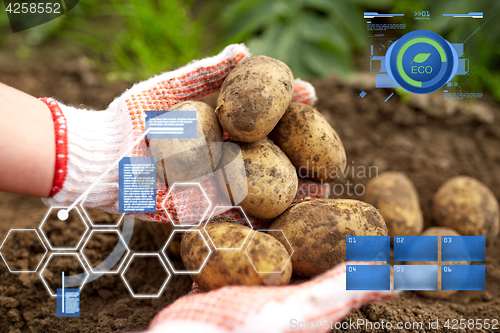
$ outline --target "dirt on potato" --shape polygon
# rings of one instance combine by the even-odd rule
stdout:
[[[385,102],[391,91],[378,90],[361,99],[355,95],[367,85],[362,76],[345,86],[336,78],[314,83],[319,99],[317,105],[338,133],[345,146],[347,159],[346,179],[339,180],[341,184],[366,184],[370,178],[358,174],[357,166],[377,166],[379,173],[386,171],[402,171],[413,181],[420,197],[426,227],[433,225],[431,200],[438,187],[448,179],[460,175],[466,175],[482,180],[500,199],[500,117],[497,104],[485,96],[475,107],[464,101],[448,101],[437,93],[419,96],[415,95],[407,102],[403,102],[395,95]],[[191,280],[189,276],[177,275],[172,278],[160,298],[139,300],[131,297],[119,275],[106,275],[86,285],[82,290],[80,318],[57,318],[56,313],[56,300],[49,296],[37,273],[10,274],[4,263],[0,260],[0,332],[127,332],[144,330],[157,312],[190,290]],[[36,96],[55,96],[64,102],[77,106],[81,104],[97,109],[102,109],[132,83],[124,82],[106,83],[83,56],[68,60],[53,53],[56,48],[50,48],[37,54],[36,60],[30,62],[13,59],[4,51],[0,52],[0,81]],[[439,320],[442,325],[447,319],[500,318],[500,240],[486,250],[486,291],[459,292],[444,301],[423,298],[412,292],[405,292],[398,298],[366,305],[348,315],[346,320],[367,319],[371,321],[389,320],[395,322]],[[0,192],[0,240],[4,239],[10,228],[37,228],[48,209],[37,198]],[[136,221],[130,246],[136,252],[155,252],[161,248],[160,241],[152,240],[151,232],[144,222]],[[162,267],[150,265],[129,272],[134,283],[153,287],[162,275]],[[361,200],[363,195],[340,193],[338,187],[331,190],[333,196]],[[37,237],[33,234],[23,239],[35,250],[39,249]],[[400,332],[415,332],[419,330],[408,329]]]

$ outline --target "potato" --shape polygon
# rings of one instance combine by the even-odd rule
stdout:
[[[457,292],[454,290],[441,290],[441,264],[450,265],[468,265],[470,262],[460,262],[450,261],[444,262],[440,260],[437,262],[412,262],[412,264],[419,265],[438,265],[438,286],[439,290],[425,290],[415,291],[420,295],[430,298],[446,298],[452,295]],[[438,236],[438,258],[441,258],[441,236],[461,236],[454,230],[449,228],[443,227],[432,227],[425,230],[420,236]]]
[[[282,244],[286,244],[283,233],[287,238],[294,250],[291,260],[294,274],[307,277],[311,277],[322,273],[346,260],[346,236],[363,236],[367,235],[382,236],[388,236],[387,227],[382,217],[374,207],[367,203],[358,200],[338,199],[311,199],[294,204],[271,224],[269,229],[280,230],[284,232],[269,231],[269,234],[277,238]]]
[[[285,247],[273,237],[265,233],[256,231],[240,224],[227,222],[217,222],[215,218],[207,224],[203,233],[205,238],[209,234],[214,243],[219,247],[230,248],[239,248],[247,235],[249,235],[241,250],[215,250],[209,258],[200,273],[190,275],[203,291],[216,289],[229,285],[256,285],[275,286],[289,284],[292,272],[292,266],[289,260],[289,255]],[[198,270],[206,256],[207,250],[205,245],[197,233],[186,232],[182,237],[181,246],[181,258],[187,270]]]
[[[213,109],[208,104],[198,101],[188,101],[176,104],[169,108],[168,111],[197,111],[197,128],[196,139],[165,139],[153,138],[149,140],[149,155],[157,158],[157,172],[161,179],[165,181],[165,175],[170,185],[176,182],[187,182],[195,180],[201,181],[204,176],[213,172],[221,157],[222,153],[221,146],[215,142],[222,142],[222,130]]]
[[[387,225],[390,236],[402,236],[417,235],[422,232],[424,225],[418,194],[413,184],[409,178],[402,173],[398,172],[384,172],[378,177],[370,180],[367,185],[365,193],[364,200],[377,208],[384,219]]]
[[[254,142],[268,135],[278,122],[285,112],[292,98],[294,87],[293,75],[288,66],[281,61],[264,56],[254,56],[239,63],[228,75],[222,85],[217,101],[218,106],[216,111],[221,125],[235,141]]]
[[[434,196],[433,201],[433,210],[436,223],[441,226],[448,227],[455,230],[462,235],[467,235],[486,236],[486,243],[492,245],[499,232],[499,208],[497,200],[489,188],[481,182],[473,178],[464,176],[460,176],[451,179],[444,183],[438,190]]]
[[[231,184],[231,189],[233,194],[248,187],[248,193],[245,198],[239,204],[248,215],[264,219],[269,219],[274,218],[284,212],[291,204],[297,192],[298,184],[298,177],[295,169],[285,154],[275,144],[266,137],[256,142],[250,143],[234,142],[240,146],[244,162],[246,174],[239,172],[226,172],[228,184]],[[223,162],[226,158],[226,151],[224,151]]]
[[[336,132],[320,112],[316,109],[302,103],[292,102],[288,107],[284,115],[269,136],[285,153],[298,170],[300,176],[309,178],[318,181],[330,182],[339,177],[343,172],[346,166],[346,153],[342,142]]]
[[[170,255],[177,258],[180,258],[180,250],[182,235],[184,233],[180,233],[178,232],[176,233],[175,233],[170,242],[166,250],[166,252],[170,257]]]

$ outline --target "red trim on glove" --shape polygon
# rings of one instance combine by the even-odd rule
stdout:
[[[67,175],[68,168],[67,167],[68,158],[67,139],[67,126],[66,120],[58,104],[54,99],[43,97],[43,98],[38,99],[46,104],[51,112],[54,124],[55,138],[55,146],[56,150],[54,175],[52,188],[50,194],[51,197],[55,196],[62,188]]]

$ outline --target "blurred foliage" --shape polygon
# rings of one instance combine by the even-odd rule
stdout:
[[[428,29],[440,34],[451,42],[464,41],[495,12],[498,17],[494,16],[468,40],[465,46],[466,56],[471,59],[471,88],[477,90],[483,87],[489,89],[500,101],[500,1],[492,0],[459,1],[453,0],[280,0],[80,0],[78,5],[66,15],[43,25],[15,34],[18,41],[16,53],[21,59],[34,55],[30,50],[52,39],[62,38],[71,44],[83,49],[109,79],[126,79],[135,81],[185,64],[192,60],[216,53],[230,43],[246,43],[253,54],[262,54],[282,60],[290,66],[295,76],[307,79],[324,77],[334,73],[345,75],[355,70],[355,60],[360,59],[367,53],[368,45],[366,22],[362,15],[363,11],[373,11],[399,13],[405,13],[406,31],[417,29]],[[485,16],[482,20],[465,18],[461,19],[442,17],[442,13],[466,13],[472,11],[483,11]],[[11,33],[6,16],[3,11],[0,16],[0,44]],[[430,11],[431,21],[411,20],[414,11]]]
[[[134,78],[142,79],[166,70],[180,66],[201,55],[202,27],[200,23],[192,20],[189,12],[191,3],[179,0],[158,1],[154,0],[80,0],[79,11],[71,11],[62,25],[59,35],[85,46],[103,57],[109,65],[107,70],[116,77],[121,78],[127,74],[132,74]],[[88,24],[89,17],[94,24]]]
[[[7,35],[12,32],[9,24],[8,17],[5,12],[5,14],[0,14],[0,45],[3,43]],[[2,6],[3,5],[0,5],[0,9]]]
[[[245,42],[253,54],[262,54],[281,60],[289,65],[295,76],[304,78],[321,77],[328,75],[335,71],[339,74],[345,74],[353,70],[353,53],[358,53],[368,46],[365,30],[365,23],[362,15],[363,11],[357,1],[330,0],[237,0],[227,6],[222,14],[222,25],[228,33],[229,42]]]
[[[145,78],[163,71],[173,69],[201,56],[203,31],[201,23],[192,19],[190,9],[193,1],[171,0],[166,1],[148,0],[80,0],[78,5],[72,10],[59,18],[37,27],[18,33],[22,44],[30,46],[36,46],[54,37],[59,37],[83,47],[89,51],[94,59],[98,60],[104,70],[111,78],[136,80]]]
[[[264,54],[281,60],[289,64],[296,76],[305,78],[324,77],[335,71],[342,75],[354,70],[354,60],[352,54],[362,53],[367,46],[362,15],[363,0],[348,1],[340,0],[229,0],[80,0],[79,4],[66,15],[41,26],[20,33],[23,42],[29,45],[39,44],[57,35],[85,47],[105,65],[105,70],[114,78],[144,78],[164,70],[169,70],[195,59],[220,50],[228,44],[246,42],[253,54]],[[377,6],[389,6],[392,0],[377,0]]]

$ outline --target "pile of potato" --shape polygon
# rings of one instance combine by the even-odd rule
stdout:
[[[434,196],[432,202],[435,227],[430,227],[422,232],[424,225],[418,195],[411,181],[404,174],[397,172],[386,172],[371,180],[367,185],[364,200],[378,208],[386,223],[391,236],[408,236],[413,235],[438,236],[438,258],[441,258],[441,237],[450,236],[486,236],[486,245],[492,245],[499,232],[500,225],[499,214],[499,207],[496,197],[486,185],[474,178],[463,176],[453,178],[444,183],[437,191]],[[441,286],[441,265],[466,265],[470,262],[444,262],[440,260],[436,262],[413,262],[409,264],[431,264],[438,265],[438,285]],[[418,291],[417,293],[423,296],[433,298],[446,298],[457,292],[437,290],[438,291]]]
[[[205,102],[191,101],[175,105],[171,110],[196,110],[207,145],[222,141],[222,128],[229,134],[234,143],[240,147],[245,166],[245,174],[228,172],[226,179],[218,182],[220,187],[230,193],[248,187],[248,193],[240,205],[247,215],[273,221],[268,232],[256,231],[228,220],[207,221],[205,228],[199,227],[206,239],[210,237],[236,250],[214,250],[203,270],[191,276],[201,289],[209,290],[228,285],[288,285],[292,274],[309,278],[322,273],[345,260],[346,236],[377,235],[419,235],[425,226],[417,192],[411,181],[403,173],[391,172],[384,173],[367,184],[365,201],[341,199],[308,199],[293,203],[298,187],[297,169],[306,170],[309,179],[325,182],[332,182],[347,167],[344,147],[338,135],[319,111],[305,104],[291,102],[294,89],[293,74],[286,64],[266,56],[255,56],[241,62],[229,73],[220,90],[215,111]],[[428,229],[423,235],[486,235],[490,243],[499,232],[499,212],[496,198],[486,186],[476,180],[465,177],[459,177],[446,182],[436,194],[433,202],[436,223],[441,227]],[[177,146],[183,139],[158,141],[150,139],[150,154],[158,158],[158,169],[165,180],[188,181],[215,171],[234,152],[211,148],[207,157],[199,158],[196,147],[176,161],[170,161],[180,153]],[[190,271],[198,269],[207,250],[197,233],[186,232],[180,244],[180,255],[185,266]],[[445,297],[451,293],[437,292],[422,293],[431,297]]]

